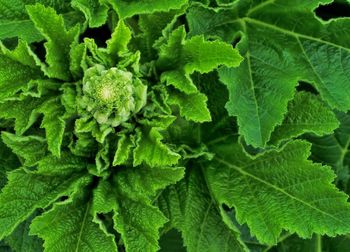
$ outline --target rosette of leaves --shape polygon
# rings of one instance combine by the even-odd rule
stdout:
[[[8,153],[13,161],[7,169],[7,179],[2,177],[0,201],[0,238],[16,249],[19,230],[44,239],[43,247],[48,251],[117,251],[118,247],[123,247],[128,251],[157,251],[161,228],[169,221],[154,202],[157,194],[168,185],[173,184],[183,178],[186,155],[202,155],[204,148],[193,149],[184,143],[174,143],[166,130],[180,117],[194,125],[211,120],[206,97],[196,86],[190,76],[194,72],[205,73],[214,70],[218,65],[236,66],[242,61],[236,49],[221,41],[206,41],[201,35],[187,40],[184,26],[177,19],[184,12],[182,0],[171,6],[152,7],[148,13],[161,10],[165,20],[161,27],[149,34],[147,30],[152,28],[146,23],[157,17],[150,14],[143,14],[137,24],[137,19],[125,19],[122,9],[110,13],[109,24],[112,31],[105,46],[98,46],[94,39],[83,36],[86,27],[93,27],[97,21],[83,1],[73,1],[72,6],[86,14],[87,22],[68,27],[64,15],[58,14],[53,8],[38,4],[25,6],[26,14],[39,33],[38,38],[44,38],[44,42],[29,44],[31,39],[19,39],[17,46],[12,43],[1,44],[1,98],[0,113],[4,154]],[[27,237],[28,244],[26,249],[36,251],[41,250],[40,240]],[[100,5],[96,3],[96,11],[105,13],[102,24],[107,21],[107,5]],[[141,9],[134,12],[127,11],[127,17],[145,12]],[[124,8],[122,3],[116,7]]]
[[[278,242],[277,250],[287,248],[294,251],[302,248],[322,250],[322,244],[336,251],[344,248],[335,244],[350,234],[350,207],[348,201],[348,177],[349,122],[347,113],[333,110],[348,110],[348,98],[342,88],[349,75],[348,18],[323,22],[313,13],[317,6],[331,1],[192,0],[150,0],[129,1],[123,0],[17,1],[0,0],[0,122],[1,130],[0,155],[0,249],[19,251],[164,251],[268,251]],[[296,87],[299,81],[308,81],[313,88]],[[322,236],[346,235],[334,239]]]

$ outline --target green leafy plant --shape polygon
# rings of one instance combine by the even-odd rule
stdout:
[[[333,16],[327,22],[317,13],[320,8],[331,6],[332,0],[211,0],[204,1],[172,0],[125,0],[17,1],[0,0],[0,124],[1,130],[0,153],[0,249],[6,251],[204,251],[345,251],[349,244],[350,225],[349,182],[349,120],[350,99],[347,91],[350,87],[350,18]],[[345,9],[350,7],[346,1],[334,3]]]

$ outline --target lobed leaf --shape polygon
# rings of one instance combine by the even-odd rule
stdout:
[[[209,165],[206,171],[209,186],[219,203],[234,207],[238,222],[242,224],[247,223],[251,232],[260,242],[268,244],[275,244],[283,229],[293,233],[296,232],[300,237],[309,238],[314,233],[332,236],[348,233],[350,228],[350,206],[347,201],[348,196],[336,188],[332,183],[336,175],[329,168],[312,162],[307,159],[310,154],[311,144],[304,141],[297,140],[289,143],[282,149],[269,151],[251,160],[243,151],[241,145],[221,145],[216,148],[217,157],[215,157],[213,163]]]

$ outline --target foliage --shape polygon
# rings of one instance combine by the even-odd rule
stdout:
[[[0,0],[0,225],[0,251],[86,251],[95,252],[128,251],[210,251],[345,251],[350,241],[349,166],[350,122],[350,18],[335,16],[326,21],[318,14],[331,6],[332,0],[130,0],[73,0],[69,1],[47,0]],[[349,9],[347,1],[335,1],[334,5]]]

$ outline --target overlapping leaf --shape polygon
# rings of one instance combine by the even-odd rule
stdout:
[[[286,112],[288,101],[292,99],[294,92],[294,88],[298,80],[304,80],[314,84],[325,101],[333,108],[345,111],[350,108],[350,101],[344,88],[349,82],[349,34],[344,32],[349,25],[349,19],[333,20],[329,23],[325,23],[316,18],[313,11],[320,3],[326,4],[332,1],[284,1],[265,1],[245,0],[239,2],[230,9],[215,11],[201,6],[193,7],[192,14],[188,16],[192,34],[204,33],[208,36],[221,36],[226,40],[231,42],[241,35],[241,40],[238,46],[240,51],[246,58],[237,70],[225,68],[220,71],[221,79],[227,86],[230,93],[230,101],[225,105],[230,115],[237,116],[240,132],[245,138],[247,143],[259,147],[265,146],[275,126],[281,123]],[[211,20],[204,23],[200,20]]]
[[[38,4],[31,6],[27,6],[28,13],[35,26],[41,33],[47,41],[45,44],[46,52],[46,62],[48,66],[42,64],[42,69],[49,77],[61,79],[66,81],[70,79],[69,62],[69,58],[70,46],[77,38],[79,31],[79,27],[75,26],[67,31],[63,17],[57,14],[55,10],[51,8],[48,8],[40,4]]]
[[[163,188],[170,184],[174,183],[183,177],[183,168],[165,168],[149,168],[144,166],[132,169],[128,169],[116,174],[112,183],[102,181],[94,192],[94,207],[93,209],[95,213],[107,213],[113,211],[114,228],[120,233],[127,251],[137,251],[140,247],[145,251],[157,251],[158,248],[159,230],[167,220],[158,208],[153,206],[149,197],[154,195],[158,190]]]
[[[240,241],[239,234],[231,222],[228,226],[218,210],[216,201],[212,198],[198,166],[196,170],[192,170],[184,182],[182,181],[176,185],[169,188],[161,194],[158,200],[158,204],[167,217],[171,220],[171,226],[181,231],[187,251],[246,251],[245,245]],[[224,210],[221,214],[225,215]]]
[[[50,6],[61,12],[65,13],[66,19],[73,19],[76,13],[72,12],[69,6],[68,2],[45,0],[16,0],[10,2],[6,0],[2,0],[0,3],[0,39],[18,37],[30,42],[42,40],[42,36],[39,32],[35,27],[33,23],[30,19],[26,11],[25,6],[29,4],[41,3],[47,6]]]
[[[52,209],[41,216],[34,219],[30,227],[31,233],[37,235],[45,240],[44,245],[45,251],[59,252],[62,251],[90,251],[113,252],[117,252],[117,246],[112,235],[107,233],[101,229],[98,224],[93,222],[93,217],[90,212],[91,203],[84,203],[78,200],[74,201],[76,202],[56,204]]]
[[[72,176],[46,176],[28,172],[24,169],[19,169],[8,174],[8,183],[2,190],[0,197],[0,203],[2,207],[0,211],[1,226],[0,227],[0,239],[10,234],[19,224],[25,220],[38,208],[45,208],[61,196],[69,196],[75,193],[78,188],[90,182],[89,176],[82,176],[78,173]]]
[[[276,127],[271,136],[270,143],[276,144],[283,140],[290,139],[298,136],[304,133],[312,133],[320,136],[332,133],[339,125],[339,123],[334,113],[326,106],[322,103],[318,97],[309,93],[301,92],[296,94],[295,98],[291,101],[288,107],[288,111],[282,124],[282,125]]]
[[[250,159],[243,151],[241,145],[218,145],[215,151],[217,155],[214,162],[206,169],[206,174],[211,190],[219,202],[235,208],[237,220],[242,224],[247,223],[252,234],[256,236],[261,243],[274,244],[281,233],[282,229],[297,233],[301,237],[311,237],[312,233],[325,234],[332,236],[349,233],[350,227],[350,206],[347,202],[348,196],[337,189],[332,183],[336,176],[329,167],[325,167],[319,164],[314,164],[307,159],[310,154],[311,144],[298,140],[288,143],[283,149],[266,152],[255,159]]]

